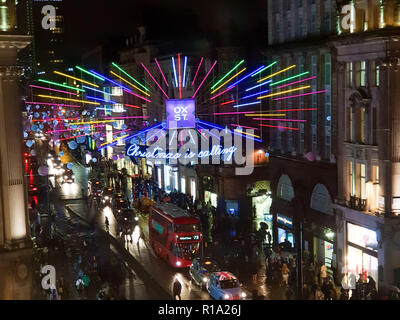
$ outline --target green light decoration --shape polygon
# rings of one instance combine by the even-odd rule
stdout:
[[[38,79],[39,82],[47,83],[48,84],[61,87],[70,89],[82,92],[86,92],[85,90],[77,88],[78,87],[72,87],[67,85],[54,82],[42,79]]]
[[[127,76],[134,81],[143,88],[147,91],[149,91],[147,92],[151,91],[142,84],[134,78],[119,66],[116,63],[112,62],[112,65],[116,68],[122,72]]]
[[[222,78],[215,84],[211,87],[211,91],[212,90],[215,88],[225,79],[232,73],[242,64],[246,61],[244,60],[241,61],[233,68]]]
[[[270,83],[270,87],[278,85],[278,84],[286,82],[291,80],[297,78],[301,77],[310,73],[309,71],[303,73],[287,78],[283,79],[279,81],[275,82],[271,84]]]
[[[251,76],[252,77],[254,77],[259,74],[270,68],[276,64],[277,64],[277,61],[276,61],[272,63],[268,66],[259,71]]]
[[[102,78],[82,68],[78,66],[76,66],[76,70],[77,69],[93,77],[98,79],[99,80],[104,81],[106,80]]]

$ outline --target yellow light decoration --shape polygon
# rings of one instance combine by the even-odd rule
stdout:
[[[285,114],[245,114],[246,117],[284,117],[287,115]]]
[[[217,88],[212,91],[211,94],[215,93],[217,91],[228,83],[236,77],[245,71],[248,68],[245,68],[243,69],[233,76],[228,80],[221,85]]]
[[[259,136],[255,135],[244,132],[236,129],[234,131],[238,133],[253,137],[258,138],[262,138]]]
[[[126,135],[121,137],[120,137],[109,142],[104,143],[100,145],[101,147],[105,145],[111,144],[124,138],[128,137],[130,135]]]
[[[103,121],[98,121],[84,122],[72,123],[69,125],[78,125],[89,124],[93,124],[106,123],[115,122],[115,120],[105,120]]]
[[[71,79],[87,84],[97,88],[99,88],[99,86],[90,82],[86,81],[82,79],[71,76],[57,71],[54,71],[54,73],[59,75],[64,76]]]
[[[264,82],[264,81],[273,77],[277,75],[285,72],[296,67],[296,65],[293,65],[280,71],[270,75],[256,82],[259,83]]]
[[[311,88],[311,86],[304,86],[302,87],[293,89],[272,94],[267,95],[256,98],[259,99],[263,99],[284,94],[296,91],[298,91],[306,89]]]
[[[63,100],[75,102],[79,102],[89,104],[96,105],[100,105],[100,103],[87,101],[83,100],[80,100],[68,98],[54,96],[44,95],[38,95],[38,97],[45,98],[61,100]]]
[[[115,72],[111,71],[110,72],[111,74],[117,77],[121,80],[125,82],[134,88],[138,90],[144,94],[150,97],[150,96],[151,95],[146,92],[142,90],[133,84],[117,74]]]

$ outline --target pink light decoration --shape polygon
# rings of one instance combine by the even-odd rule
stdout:
[[[237,86],[227,89],[224,91],[211,98],[210,99],[210,100],[214,100],[216,98],[229,91],[236,87]]]
[[[194,84],[196,79],[201,66],[203,61],[203,56],[201,59],[198,67],[194,78],[192,83],[192,87]]]
[[[50,133],[58,133],[70,131],[76,131],[81,130],[90,129],[90,127],[82,127],[74,129],[69,129],[57,130],[45,132],[49,134]],[[93,126],[93,128],[101,127],[105,127],[105,125],[100,125],[96,126]]]
[[[202,86],[205,81],[208,77],[211,72],[217,63],[217,61],[214,62],[214,63],[201,83],[198,88],[195,92],[193,96],[192,95],[192,99],[194,99],[196,95]]]
[[[201,132],[202,131],[198,129],[197,131],[199,132],[201,136],[203,136],[208,142],[209,139]]]
[[[303,94],[296,95],[292,96],[290,96],[274,99],[274,101],[277,101],[287,99],[299,97],[304,96],[312,95],[316,94],[323,93],[327,92],[327,90],[322,90],[324,91],[319,91]]]
[[[125,104],[126,107],[134,108],[138,109],[142,108],[140,106],[136,106],[128,104]]]
[[[182,85],[181,68],[181,63],[180,54],[178,54],[178,73],[179,89],[179,99],[182,99]]]
[[[302,120],[288,119],[275,119],[259,118],[253,118],[253,120],[262,121],[273,121],[290,122],[307,122],[306,120]]]
[[[113,133],[113,135],[115,135],[129,131],[133,130],[131,129],[128,129],[124,130]]]
[[[25,102],[25,104],[29,104],[44,105],[59,106],[64,107],[68,107],[81,108],[81,106],[71,105],[60,104],[50,103],[34,102]]]
[[[235,124],[231,124],[231,126],[237,127],[241,127],[246,129],[250,129],[259,130],[258,128],[251,127]]]
[[[102,119],[108,120],[112,120],[127,119],[140,119],[149,118],[149,116],[136,116],[132,117],[107,117]]]
[[[161,68],[161,67],[158,62],[156,58],[155,57],[155,61],[160,72],[163,78],[165,83],[167,86],[168,87],[169,87],[168,83],[164,74]]]
[[[68,94],[76,96],[78,95],[75,93],[65,91],[54,89],[49,88],[45,87],[38,86],[34,85],[28,85],[31,87],[35,88],[42,89],[46,90],[51,91],[62,93]]]
[[[254,111],[251,111],[247,112],[235,112],[219,113],[213,113],[213,115],[231,115],[246,114],[251,114],[256,112]]]
[[[234,103],[236,101],[234,100],[230,100],[232,101],[228,101],[220,104],[222,106]]]
[[[32,122],[41,122],[56,121],[72,121],[79,120],[79,118],[67,119],[55,118],[57,119],[52,119],[36,120],[32,120]]]
[[[259,125],[263,127],[277,128],[282,129],[286,129],[290,130],[299,131],[299,129],[297,128],[288,127],[276,126],[261,124]]]
[[[151,101],[143,97],[132,92],[125,89],[122,90],[124,91],[141,99],[148,102],[152,102]]]
[[[160,85],[155,79],[149,71],[142,62],[141,64],[142,66],[152,79],[157,85],[159,88],[163,93],[166,97],[168,99],[169,99],[168,95],[165,92]]]
[[[277,89],[278,89],[290,86],[296,84],[304,82],[309,80],[316,79],[316,76],[312,77],[298,81],[294,82],[284,85],[277,87]]]

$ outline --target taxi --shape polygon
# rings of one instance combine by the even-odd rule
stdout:
[[[207,285],[207,290],[211,297],[212,297],[216,300],[237,300],[246,299],[247,295],[243,290],[241,285],[237,278],[232,274],[228,272],[215,272],[210,275],[210,279]]]
[[[192,265],[190,266],[189,273],[191,277],[192,280],[203,289],[206,289],[206,286],[209,280],[210,273],[220,271],[220,270],[217,265],[217,263],[210,258],[196,258],[192,261]]]

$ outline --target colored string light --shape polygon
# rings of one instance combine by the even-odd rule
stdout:
[[[156,142],[157,143],[164,137],[167,135],[168,131],[165,131],[158,139]]]
[[[310,73],[308,70],[307,72],[305,72],[289,77],[276,82],[274,82],[270,85],[273,86],[278,85],[278,84],[286,82],[291,80],[294,79],[301,77]]]
[[[274,62],[261,70],[251,76],[252,77],[254,77],[259,74],[263,72],[269,68],[270,68],[276,64],[277,64],[277,61]]]
[[[287,97],[285,97],[274,99],[274,101],[283,100],[285,99],[296,98],[298,97],[311,95],[323,93],[327,92],[327,90],[322,90],[324,91],[319,91],[303,94],[296,95]]]
[[[192,84],[193,87],[195,82],[195,81],[197,77],[199,71],[203,61],[203,57],[202,57],[199,64],[194,78]]]
[[[178,85],[177,74],[176,69],[174,57],[171,57],[172,61],[173,72],[174,74],[175,86],[177,89]]]
[[[106,93],[108,92],[103,91],[93,88],[82,85],[82,89],[83,88],[90,90],[94,92],[97,92],[104,95],[109,93]]]
[[[119,87],[128,91],[130,91],[130,89],[124,86],[117,82],[116,82],[109,78],[100,74],[99,74],[93,70],[91,70],[89,71],[97,75],[102,77],[109,82],[114,84]]]
[[[291,122],[307,122],[306,120],[302,120],[288,119],[275,119],[259,118],[253,118],[253,120],[260,121],[274,121]]]
[[[258,68],[258,69],[246,76],[236,82],[229,87],[230,88],[235,86],[247,79],[260,70],[260,68]],[[265,66],[260,67],[262,68]]]
[[[49,131],[45,132],[48,134],[53,133],[58,133],[72,131],[86,130],[94,128],[103,127],[107,126],[105,125],[99,125],[97,126],[92,126],[82,127],[74,129],[67,129],[59,130]]]
[[[249,112],[234,112],[218,113],[214,113],[212,114],[216,116],[223,115],[233,115],[248,114],[253,112],[251,111],[247,111]]]
[[[182,99],[182,85],[181,68],[181,63],[180,54],[178,54],[178,74],[179,90],[179,99]]]
[[[112,65],[123,73],[136,83],[140,86],[145,90],[148,92],[150,91],[150,90],[138,81],[123,69],[118,65],[116,63],[112,62]]]
[[[100,98],[98,98],[90,96],[86,96],[86,98],[92,100],[101,101],[107,103],[113,104],[117,104],[117,102],[111,100],[107,100]]]
[[[91,72],[84,69],[78,66],[76,66],[76,70],[77,69],[97,79],[101,81],[105,81],[105,79],[100,76],[96,75]]]
[[[42,122],[57,121],[72,121],[79,120],[79,118],[65,119],[57,118],[53,118],[55,119],[45,119],[33,120],[30,122]]]
[[[304,109],[289,109],[275,110],[273,111],[281,112],[289,112],[304,111],[314,111],[318,109],[316,108],[308,108]],[[270,110],[272,111],[274,110]]]
[[[247,92],[260,87],[271,83],[272,81],[273,80],[269,80],[256,86],[252,87],[248,89],[246,89],[246,93]]]
[[[27,101],[29,102],[25,102],[25,104],[29,104],[42,105],[46,105],[62,107],[68,107],[77,108],[81,108],[81,106],[71,105],[60,104],[50,103],[35,102],[31,102]]]
[[[280,92],[272,94],[271,94],[264,96],[256,98],[258,99],[263,99],[275,96],[284,94],[296,91],[298,91],[306,89],[311,88],[311,86],[304,86],[302,87],[301,87],[293,89]]]
[[[296,65],[293,65],[289,67],[279,71],[264,78],[256,82],[259,83],[264,82],[264,81],[269,79],[279,74],[283,73],[296,67]]]
[[[185,56],[184,63],[183,79],[183,87],[186,87],[186,79],[187,63],[187,56]]]
[[[272,117],[281,116],[283,117],[287,115],[285,114],[256,114],[255,112],[251,113],[252,112],[246,112],[245,116],[248,117]]]
[[[262,138],[259,136],[248,133],[235,129],[234,128],[234,132],[236,132],[249,136],[256,138]]]
[[[104,120],[92,121],[84,122],[72,123],[69,125],[77,125],[94,124],[105,123],[116,122],[114,121],[122,118],[108,118],[114,120]],[[121,119],[133,119],[144,118],[148,118],[148,116],[140,116],[138,117],[124,117]]]
[[[194,99],[196,95],[202,86],[205,81],[208,77],[211,72],[214,68],[217,63],[217,62],[216,60],[210,69],[201,83],[197,89],[192,97],[192,99]]]
[[[242,100],[257,96],[267,93],[271,92],[269,91],[271,90],[264,90],[266,91],[259,92],[255,94],[249,95],[242,98]]]
[[[250,127],[242,125],[236,124],[231,124],[231,126],[237,127],[241,127],[247,129],[259,130],[258,128]]]
[[[221,137],[218,136],[213,133],[208,129],[205,128],[200,125],[198,125],[199,128],[206,131],[206,133],[207,133],[215,137],[220,140],[221,140]]]
[[[109,120],[113,120],[128,119],[140,119],[149,118],[149,116],[133,116],[129,117],[107,117],[103,119]]]
[[[238,76],[246,70],[248,69],[245,68],[243,69],[234,75],[230,78],[217,88],[212,91],[211,90],[211,94],[215,93],[217,91]],[[229,87],[228,89],[230,89]]]
[[[234,103],[236,101],[234,100],[230,100],[232,101],[228,101],[220,104],[222,106]]]
[[[298,81],[294,82],[284,85],[277,87],[277,89],[280,89],[285,87],[292,86],[292,85],[300,83],[314,79],[316,79],[315,75],[314,77],[312,77]]]
[[[212,100],[213,100],[227,92],[233,89],[232,87],[231,89],[227,89],[222,92],[211,98],[209,99]]]
[[[136,94],[131,91],[123,89],[124,91],[143,100],[149,102],[150,102],[152,101],[148,99]]]
[[[125,104],[126,107],[134,108],[138,109],[142,108],[139,106],[132,105],[128,104]]]
[[[162,92],[166,97],[168,99],[169,99],[168,95],[165,92],[160,85],[155,79],[150,72],[145,66],[142,62],[141,64],[142,66],[152,79],[157,85]]]
[[[241,61],[235,66],[222,78],[215,84],[211,87],[211,91],[212,90],[215,88],[235,70],[242,64],[246,61],[244,60]]]
[[[75,87],[74,87],[62,84],[50,81],[42,79],[38,79],[39,82],[41,82],[49,84],[56,86],[67,88],[72,90],[81,91],[79,92],[84,92],[86,91]]]
[[[123,136],[118,138],[104,144],[99,145],[102,147],[109,144],[112,144],[120,140],[129,136],[130,135],[125,135]],[[114,133],[114,135],[116,134],[118,133]]]
[[[29,87],[41,89],[55,92],[63,93],[72,95],[76,96],[78,94],[74,93],[65,91],[54,89],[44,87],[33,85],[29,85]]]
[[[158,62],[156,58],[155,57],[155,61],[158,68],[160,72],[167,87],[169,87],[168,83],[164,74],[159,63]]]
[[[203,137],[206,141],[210,141],[209,140],[198,128],[197,130],[201,137]]]
[[[260,126],[264,127],[277,128],[282,129],[286,129],[290,130],[299,131],[299,129],[297,128],[288,127],[278,126],[274,126],[270,125],[260,124]]]
[[[100,103],[87,101],[83,100],[74,99],[62,97],[53,96],[43,95],[38,95],[38,97],[53,99],[63,100],[75,102],[79,102],[83,103],[96,105],[100,105]]]
[[[145,142],[147,142],[151,140],[151,139],[155,137],[160,133],[164,131],[163,127],[162,129],[161,129],[154,134],[150,136],[150,137],[145,140]]]
[[[95,132],[93,133],[82,135],[72,137],[55,140],[58,141],[63,141],[75,139],[80,137],[84,137],[93,135],[101,133],[102,132]]]
[[[254,102],[243,104],[241,104],[233,106],[234,108],[238,108],[248,106],[260,104],[263,102],[259,101],[256,101],[258,102]]]
[[[86,81],[82,79],[71,76],[57,71],[53,71],[55,74],[63,76],[79,82],[86,83],[84,84],[90,85],[96,88],[99,88],[99,86],[93,83]]]
[[[111,74],[115,76],[121,80],[125,82],[137,90],[141,92],[147,96],[150,96],[150,94],[149,94],[143,90],[139,88],[133,84],[117,74],[115,72],[111,71],[110,72]]]

